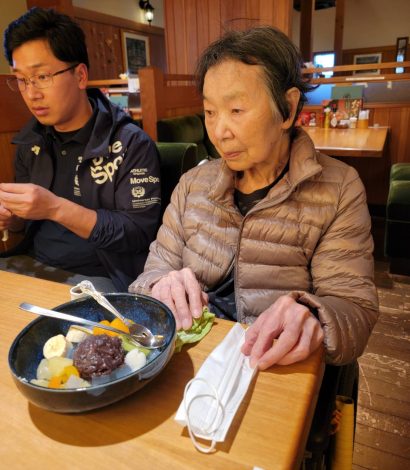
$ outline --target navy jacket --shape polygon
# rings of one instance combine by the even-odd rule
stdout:
[[[93,130],[77,170],[77,181],[83,206],[97,211],[97,222],[88,240],[95,248],[98,256],[119,291],[127,291],[128,286],[142,270],[148,253],[149,245],[154,239],[160,222],[160,206],[161,200],[159,156],[155,144],[121,109],[114,105],[97,89],[90,89],[87,94],[97,103],[98,111]],[[44,127],[34,117],[23,130],[13,138],[13,143],[18,145],[15,162],[16,182],[29,182],[50,189],[53,178],[53,164],[44,135]],[[26,225],[26,236],[20,245],[2,256],[9,256],[24,252],[29,246],[36,228],[36,222],[30,221]]]

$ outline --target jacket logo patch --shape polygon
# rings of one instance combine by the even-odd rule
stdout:
[[[130,184],[134,184],[151,183],[159,183],[159,177],[152,176],[150,175],[151,176],[146,176],[138,178],[132,177],[130,179]]]
[[[148,169],[146,168],[134,168],[130,170],[131,175],[135,176],[140,175],[145,175],[148,171]]]
[[[145,195],[145,190],[144,188],[140,186],[137,186],[132,188],[132,193],[133,197],[138,198],[140,198]]]
[[[111,162],[109,162],[104,165],[102,165],[104,161],[104,157],[93,158],[92,162],[94,166],[90,166],[91,175],[97,184],[104,184],[108,180],[112,183],[113,176],[123,161],[123,156],[118,156]]]
[[[41,150],[39,146],[36,145],[32,147],[31,150],[36,156],[38,156],[40,152],[40,150]]]
[[[121,141],[117,141],[113,143],[113,144],[109,146],[108,150],[113,153],[116,154],[117,154],[123,151],[122,143]]]

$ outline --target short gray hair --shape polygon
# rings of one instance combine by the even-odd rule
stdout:
[[[235,60],[250,65],[258,65],[262,67],[267,88],[284,121],[289,118],[290,112],[285,92],[294,86],[301,92],[294,123],[307,99],[305,94],[316,87],[311,85],[308,80],[303,78],[301,71],[303,65],[303,61],[298,49],[284,33],[274,27],[266,26],[261,26],[242,31],[230,31],[207,47],[201,55],[197,64],[196,74],[198,90],[202,94],[206,73],[210,68],[227,60]]]

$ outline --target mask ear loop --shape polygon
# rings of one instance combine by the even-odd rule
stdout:
[[[222,404],[217,391],[215,387],[202,378],[192,378],[186,385],[183,399],[187,422],[187,426],[190,437],[196,449],[203,453],[210,453],[214,451],[217,442],[212,438],[211,441],[211,445],[208,447],[203,446],[197,441],[195,433],[192,428],[191,420],[189,415],[192,403],[198,399],[208,397],[214,398],[218,407],[221,411],[219,422],[215,425],[215,420],[218,415],[217,410],[212,421],[209,426],[212,429],[203,431],[207,434],[214,434],[220,426],[224,419],[225,411],[223,404]],[[201,381],[210,388],[213,394],[206,394],[206,393],[195,396],[194,395],[187,405],[187,393],[190,387],[195,381]]]

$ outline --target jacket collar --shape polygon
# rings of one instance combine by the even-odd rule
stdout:
[[[292,192],[300,183],[310,178],[321,171],[322,167],[317,160],[317,154],[313,142],[306,132],[298,127],[295,132],[295,136],[291,144],[290,152],[289,169],[288,173],[284,175],[283,179],[269,191],[269,196],[285,196]],[[234,205],[233,196],[235,172],[229,169],[225,161],[221,161],[221,167],[213,189],[209,194],[209,198],[222,205],[229,207]]]
[[[296,128],[296,135],[291,145],[288,179],[291,187],[294,188],[303,181],[308,179],[322,170],[322,167],[317,159],[317,152],[311,139],[307,133],[302,128]]]
[[[97,157],[109,157],[110,153],[109,149],[112,136],[120,123],[132,122],[132,118],[118,107],[114,105],[102,94],[100,89],[87,89],[87,96],[96,104],[97,114],[94,125],[84,152],[84,159],[91,159]],[[45,131],[45,127],[33,117],[23,129],[13,138],[12,143],[20,145],[21,144],[42,144],[44,141]]]

